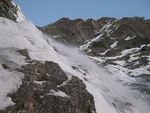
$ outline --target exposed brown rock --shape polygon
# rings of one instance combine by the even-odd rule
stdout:
[[[13,102],[16,103],[15,105],[10,107],[6,108],[6,110],[0,111],[0,113],[90,113],[95,112],[95,107],[93,98],[91,94],[87,92],[86,87],[81,80],[76,77],[72,77],[70,81],[65,74],[61,69],[58,64],[48,61],[44,63],[41,63],[37,61],[34,61],[34,62],[22,67],[22,69],[18,69],[18,71],[20,71],[24,74],[24,78],[22,82],[23,82],[21,86],[17,91],[12,93],[12,94],[7,95],[11,97]],[[58,92],[62,92],[67,95],[66,96],[56,95],[50,91]],[[66,81],[66,84],[62,85],[61,84]]]

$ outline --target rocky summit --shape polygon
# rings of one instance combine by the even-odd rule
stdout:
[[[0,0],[0,89],[0,113],[149,113],[150,109],[150,31],[150,19],[145,20],[143,17],[135,17],[129,18],[127,17],[119,19],[106,17],[101,18],[97,20],[91,19],[86,20],[80,19],[71,20],[67,18],[63,18],[54,23],[41,27],[37,27],[30,21],[26,20],[18,5],[17,5],[11,0]]]

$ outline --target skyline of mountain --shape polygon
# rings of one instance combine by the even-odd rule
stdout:
[[[85,20],[90,18],[97,19],[101,18],[102,17],[112,17],[116,18],[129,17],[139,16],[140,17],[145,17],[146,19],[150,18],[149,12],[150,10],[150,6],[149,8],[150,1],[148,0],[126,0],[122,1],[118,0],[74,0],[43,0],[45,1],[37,0],[15,0],[16,3],[19,4],[23,12],[26,16],[26,17],[37,25],[39,26],[43,26],[48,24],[53,23],[61,18],[65,17],[68,18],[72,19],[81,18]],[[36,6],[35,4],[36,2]]]

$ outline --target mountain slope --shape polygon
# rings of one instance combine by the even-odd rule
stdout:
[[[2,107],[1,105],[1,111],[6,107],[13,105],[0,113],[10,112],[15,113],[20,111],[28,113],[31,112],[51,112],[52,113],[56,111],[59,112],[65,110],[70,104],[70,111],[69,109],[66,111],[73,113],[77,110],[83,113],[87,113],[89,111],[95,111],[94,105],[93,98],[87,91],[85,86],[82,81],[75,77],[71,77],[68,71],[73,71],[72,67],[68,64],[62,61],[61,57],[48,43],[45,36],[31,23],[29,21],[25,21],[20,23],[16,23],[10,20],[4,18],[0,18],[1,23],[0,23],[3,28],[1,28],[0,38],[1,42],[0,41],[1,55],[1,70],[2,74],[1,79],[1,85],[4,91],[0,93]],[[59,66],[52,62],[44,62],[47,61],[53,61],[59,63],[62,69]],[[44,103],[52,105],[43,109]],[[62,107],[58,108],[55,105],[57,102],[58,106],[64,104]],[[61,70],[63,70],[68,73],[69,79],[66,74]],[[7,80],[9,76],[12,76],[10,80],[8,82]],[[84,94],[85,99],[79,99],[83,96]],[[75,100],[81,100],[78,102],[74,103]],[[23,78],[22,85],[21,84],[21,78]],[[60,85],[64,83],[63,82],[67,83],[61,86]],[[43,101],[42,107],[41,105],[41,101]],[[37,110],[41,107],[41,111]],[[12,84],[12,87],[7,86]],[[49,99],[52,101],[45,101]],[[6,79],[6,82],[2,81]],[[18,90],[16,88],[20,86]],[[12,91],[18,91],[13,93]],[[7,97],[9,99],[3,99]],[[78,103],[81,101],[84,103]],[[32,107],[36,105],[38,107]],[[77,106],[74,109],[73,106]],[[31,96],[35,95],[34,98]],[[16,103],[15,106],[13,101]],[[10,97],[12,97],[12,102]]]
[[[76,47],[71,46],[67,46],[56,41],[52,39],[52,37],[46,36],[39,30],[38,30],[34,24],[28,20],[24,20],[19,23],[6,18],[0,17],[0,85],[2,90],[0,92],[0,113],[70,113],[149,113],[150,108],[149,103],[150,95],[142,93],[133,85],[140,85],[136,79],[126,75],[122,70],[115,69],[113,66],[107,65],[108,66],[101,65],[97,65],[93,60],[99,61],[101,60],[106,61],[102,59],[102,56],[95,56],[89,52],[94,50],[93,48],[85,54],[80,50],[86,51],[90,46],[93,42],[97,42],[102,36],[102,31],[104,32],[108,30],[110,25],[106,22],[106,25],[97,26],[93,20],[89,20],[90,23],[87,22],[84,26],[85,30],[81,31],[79,23],[78,29],[74,28],[79,33],[77,37],[72,41],[71,45],[75,44],[80,45],[80,49]],[[51,33],[57,33],[53,37],[54,38],[60,37],[61,31],[64,38],[69,39],[66,37],[74,36],[74,34],[70,33],[71,30],[68,31],[58,28],[59,33],[56,29],[48,35],[54,35]],[[91,28],[95,30],[97,29],[104,28],[98,32],[94,31],[87,31],[91,29]],[[80,22],[84,24],[83,20],[79,19],[74,22]],[[93,38],[87,36],[94,32]],[[60,21],[56,25],[63,26]],[[82,33],[82,39],[78,41],[80,35]],[[114,44],[110,47],[115,47],[116,44]],[[145,90],[146,86],[141,88]],[[115,21],[111,18],[111,22]],[[48,27],[39,29],[47,29]],[[68,34],[70,36],[64,36]],[[86,32],[90,33],[87,35]],[[105,22],[105,20],[101,22]]]
[[[20,23],[16,23],[10,20],[5,19],[1,18],[3,28],[1,28],[1,59],[1,71],[7,71],[9,76],[11,76],[11,73],[18,73],[13,76],[11,82],[17,87],[11,88],[6,92],[2,94],[2,103],[6,102],[10,104],[1,107],[1,113],[14,112],[14,113],[19,111],[28,113],[33,112],[37,113],[40,112],[48,112],[53,113],[60,112],[74,113],[79,112],[83,113],[93,112],[102,113],[100,112],[106,113],[110,112],[112,113],[123,112],[126,113],[139,112],[149,113],[149,106],[144,102],[146,98],[148,103],[149,96],[145,97],[144,93],[142,98],[141,94],[135,90],[132,92],[129,88],[132,83],[136,83],[134,79],[127,76],[123,73],[111,67],[105,67],[105,69],[102,67],[97,65],[78,50],[78,48],[70,47],[65,46],[56,42],[49,37],[44,36],[31,22],[25,21]],[[6,79],[6,74],[3,74],[1,80]],[[17,77],[17,81],[12,81],[14,77]],[[21,86],[21,78],[24,78]],[[44,105],[49,105],[52,107],[47,107]],[[15,106],[12,102],[16,102]],[[59,63],[58,65],[54,63],[53,62]],[[8,100],[3,99],[8,97]],[[9,107],[5,110],[4,109],[5,107]],[[123,86],[126,84],[128,86]],[[17,90],[16,88],[20,86]],[[10,100],[12,98],[11,102]]]

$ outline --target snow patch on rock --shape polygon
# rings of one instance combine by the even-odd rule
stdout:
[[[1,85],[0,94],[0,110],[5,109],[6,107],[14,105],[14,103],[12,102],[10,97],[7,97],[8,94],[14,92],[12,91],[16,91],[22,83],[23,75],[22,73],[13,71],[8,71],[4,69],[3,68],[0,64],[0,87]]]
[[[69,98],[69,96],[65,93],[59,90],[58,91],[52,90],[49,91],[51,92],[46,95],[52,95],[56,96],[65,97]]]

